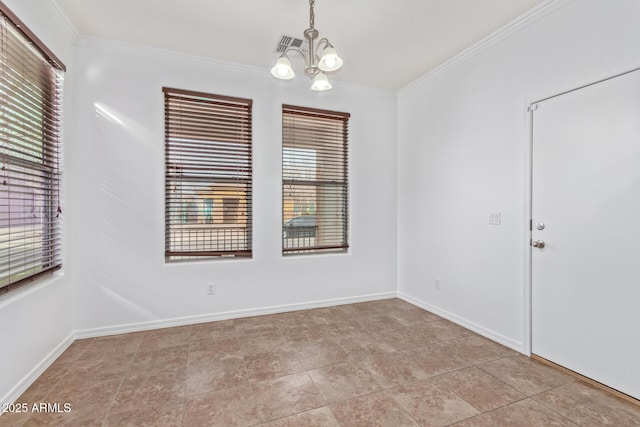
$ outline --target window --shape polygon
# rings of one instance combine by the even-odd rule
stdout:
[[[0,2],[0,243],[0,295],[61,267],[61,238],[60,171],[60,114],[64,66],[20,20]]]
[[[251,256],[252,240],[251,194],[252,190],[252,101],[248,100],[168,88],[163,88],[165,99],[165,257],[167,261],[203,259],[218,257]]]
[[[282,125],[283,145],[282,157],[283,165],[283,254],[319,253],[326,252],[345,252],[348,248],[348,126],[350,114],[283,105],[283,121]]]

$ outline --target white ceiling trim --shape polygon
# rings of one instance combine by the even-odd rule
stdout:
[[[349,64],[333,76],[331,80],[398,91],[493,31],[547,0],[399,0],[392,2],[377,0],[322,0],[319,12],[330,19],[322,19],[322,34],[331,35],[332,41],[340,40],[339,51]],[[190,54],[270,69],[277,56],[264,46],[270,38],[276,43],[279,34],[293,34],[301,29],[308,12],[305,0],[272,0],[265,2],[250,0],[116,0],[47,0],[58,5],[82,36],[116,40],[173,51],[183,51]],[[379,61],[379,51],[387,52],[390,61]]]
[[[109,39],[81,35],[76,40],[75,45],[81,47],[90,47],[104,46],[119,51],[127,51],[131,53],[152,55],[156,57],[177,58],[196,63],[214,65],[232,71],[240,71],[268,72],[267,68],[216,59],[209,57],[186,53],[184,52],[158,48],[149,46]]]
[[[461,63],[521,30],[540,19],[571,3],[576,0],[547,0],[533,8],[525,14],[518,17],[461,52],[416,80],[397,91],[398,95],[407,93],[426,85],[435,78]]]
[[[54,16],[56,20],[58,20],[67,33],[70,38],[74,41],[80,37],[80,33],[76,27],[68,18],[59,5],[56,1],[47,1],[45,3],[50,10],[52,16]]]
[[[80,35],[73,44],[78,47],[92,48],[97,47],[104,47],[119,52],[127,51],[128,53],[149,55],[157,58],[162,57],[169,59],[181,59],[189,62],[193,64],[210,65],[218,67],[228,71],[241,71],[257,73],[266,77],[272,79],[269,68],[249,65],[230,61],[226,61],[204,56],[186,53],[179,51],[157,48],[148,46],[109,39]],[[397,94],[397,90],[360,85],[353,83],[338,81],[332,81],[333,87],[341,87],[366,90],[369,93],[389,94],[393,95]]]

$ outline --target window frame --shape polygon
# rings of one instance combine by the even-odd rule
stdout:
[[[252,196],[253,192],[252,100],[248,99],[173,88],[163,87],[165,128],[165,263],[188,261],[245,258],[252,258],[253,232]],[[179,185],[180,191],[191,192],[197,209],[198,201],[202,201],[202,216],[196,211],[194,223],[191,205],[181,228],[177,219],[180,214],[180,203],[185,203],[182,194],[174,195]],[[180,235],[183,243],[177,245],[176,230]],[[186,247],[184,244],[184,233],[188,234]],[[198,226],[189,231],[189,224]]]
[[[65,64],[0,0],[0,53],[6,66],[0,69],[2,107],[0,114],[0,158],[3,177],[1,181],[0,202],[7,210],[3,212],[0,224],[7,224],[7,232],[0,232],[9,239],[7,253],[0,252],[0,295],[4,295],[33,282],[62,268],[61,168],[62,158],[62,99]],[[21,205],[23,213],[16,212],[16,205]],[[23,231],[13,231],[22,225]],[[30,203],[30,212],[26,212]]]
[[[282,110],[282,256],[337,253],[347,253],[349,249],[349,220],[350,216],[349,193],[349,113],[283,104]],[[288,195],[295,200],[293,186],[307,189],[299,193],[313,194],[314,199],[312,213],[295,216],[295,201],[287,200]],[[320,188],[325,190],[335,188],[336,194],[327,198],[329,205],[341,207],[336,215],[326,215],[318,211],[318,193]],[[294,221],[306,215],[314,217],[312,226],[300,226],[295,232]],[[300,240],[291,242],[286,241],[292,235],[294,239],[298,236],[309,239],[300,244]],[[293,135],[296,131],[300,131],[300,140],[296,139]],[[294,129],[297,118],[300,118],[299,127]],[[300,172],[301,178],[297,179],[292,176]],[[317,243],[325,238],[329,244]],[[324,163],[324,167],[318,167],[318,163]],[[324,228],[328,231],[323,231],[323,222],[327,223]],[[293,204],[293,211],[287,206]],[[295,150],[302,152],[296,156]],[[325,179],[317,176],[326,175]],[[310,176],[304,179],[305,174]]]

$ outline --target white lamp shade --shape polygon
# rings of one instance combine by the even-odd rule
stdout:
[[[275,65],[271,70],[271,74],[275,77],[280,79],[287,80],[294,78],[294,73],[291,67],[290,61],[286,57],[282,56],[277,61]]]
[[[332,47],[326,47],[323,51],[321,59],[318,65],[319,68],[325,72],[329,72],[338,70],[342,67],[343,63],[342,59],[338,56],[336,50]]]
[[[323,91],[330,90],[332,87],[328,80],[326,76],[323,72],[318,72],[320,73],[317,73],[312,84],[311,89],[315,91]]]

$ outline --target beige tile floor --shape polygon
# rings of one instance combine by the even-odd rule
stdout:
[[[622,400],[484,338],[435,315],[397,299],[379,301],[179,327],[76,341],[17,401],[24,402],[70,403],[70,413],[6,414],[0,417],[1,426],[211,426],[432,426],[640,426],[640,407]]]

